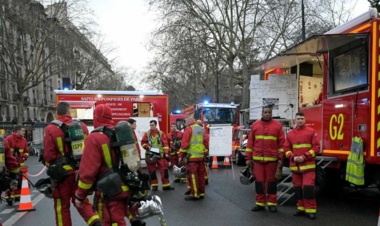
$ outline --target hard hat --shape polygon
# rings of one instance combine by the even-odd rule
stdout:
[[[247,166],[242,172],[241,170],[240,177],[240,182],[245,185],[248,185],[254,182],[256,178],[255,177],[252,172],[252,170],[250,166]]]
[[[247,145],[248,141],[248,139],[245,139],[242,143],[242,148],[245,149]]]
[[[187,172],[185,167],[184,166],[180,167],[179,167],[175,165],[174,165],[173,169],[173,173],[176,178],[181,178],[185,176]]]
[[[142,201],[140,202],[140,206],[136,212],[136,217],[143,219],[146,218],[156,215],[162,215],[163,213],[163,208],[161,200],[158,196],[155,195],[148,198],[146,199],[148,200]]]
[[[35,185],[36,189],[40,192],[44,194],[47,198],[52,198],[52,192],[53,188],[52,187],[50,178],[45,178],[38,180]]]

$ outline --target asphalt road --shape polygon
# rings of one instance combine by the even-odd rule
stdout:
[[[278,213],[272,213],[268,211],[258,212],[251,212],[250,208],[254,205],[255,197],[253,184],[247,186],[240,184],[238,175],[241,168],[234,166],[234,170],[222,168],[210,170],[210,183],[206,189],[206,199],[198,201],[184,201],[186,185],[181,183],[174,183],[175,191],[164,191],[160,188],[154,193],[160,197],[163,203],[166,222],[170,226],[183,226],[204,225],[227,226],[238,225],[242,226],[263,225],[293,225],[325,225],[330,226],[342,225],[346,226],[357,225],[378,225],[380,192],[375,189],[352,190],[348,189],[338,195],[330,197],[317,197],[318,209],[316,220],[310,220],[305,217],[295,217],[291,215],[296,209],[295,200],[291,199],[282,206],[278,207]],[[47,198],[31,187],[31,197],[35,211],[17,212],[19,202],[10,207],[4,202],[0,206],[0,218],[4,226],[36,226],[54,226],[53,200]],[[29,174],[34,175],[41,171],[43,166],[37,162],[37,157],[32,156],[28,161],[29,169]],[[86,225],[73,207],[72,216],[73,226],[82,226]],[[160,225],[157,216],[146,219],[147,225]],[[40,177],[30,177],[28,178],[34,183],[40,178],[46,176],[44,172]]]

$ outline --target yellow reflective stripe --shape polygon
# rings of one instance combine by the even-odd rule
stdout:
[[[273,136],[259,135],[255,135],[255,139],[271,140],[277,140],[277,137]]]
[[[292,152],[293,151],[288,151],[285,153],[286,157],[288,157]]]
[[[111,155],[107,144],[102,144],[102,148],[105,159],[105,161],[107,165],[108,168],[112,168],[112,164]]]
[[[305,208],[305,212],[308,213],[316,213],[316,209],[311,209]]]
[[[293,144],[292,147],[295,148],[310,148],[313,146],[310,144]]]
[[[123,192],[124,191],[129,191],[129,190],[128,186],[124,185],[121,186]]]
[[[92,224],[95,220],[99,220],[99,216],[97,215],[92,216],[87,222],[87,225],[92,225]]]
[[[112,225],[110,226],[118,226],[118,223],[112,223]]]
[[[18,173],[19,172],[19,168],[12,170],[7,170],[13,173]]]
[[[279,148],[278,151],[279,152],[281,153],[285,151],[284,150],[283,148]]]
[[[253,152],[252,148],[246,148],[245,151],[248,152]]]
[[[298,206],[297,209],[301,211],[305,211],[305,208],[301,206]]]
[[[91,188],[93,184],[94,183],[89,184],[82,182],[84,181],[79,180],[78,184],[78,188],[79,187],[82,189],[87,190]]]
[[[269,202],[267,202],[267,205],[270,206],[277,206],[277,203]]]
[[[316,155],[314,151],[315,150],[309,150],[309,151],[313,158],[314,157],[316,156]]]
[[[20,166],[25,166],[25,165],[24,161],[23,163],[19,163]]]
[[[277,161],[278,159],[279,158],[269,157],[257,156],[253,156],[253,160],[262,161]]]
[[[19,152],[22,153],[24,152],[24,149],[19,149]]]
[[[57,226],[63,226],[62,210],[61,198],[60,200],[59,197],[56,201],[56,205],[55,207],[57,222]]]
[[[315,164],[310,164],[312,165],[306,165],[298,167],[300,168],[300,170],[313,169],[315,168]]]
[[[62,167],[66,170],[72,170],[73,168],[69,165],[65,165]]]
[[[191,179],[192,186],[194,190],[194,194],[192,195],[195,197],[199,197],[197,187],[196,181],[195,174],[192,174],[190,175]]]
[[[63,147],[63,142],[61,137],[57,137],[57,143],[58,149],[61,155],[64,156],[64,147],[63,149],[64,145]]]

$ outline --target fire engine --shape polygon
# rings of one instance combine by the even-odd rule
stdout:
[[[92,111],[96,103],[97,104],[105,104],[111,107],[113,120],[116,122],[121,120],[125,120],[129,118],[150,118],[157,117],[160,130],[166,133],[169,131],[168,100],[168,95],[157,92],[131,91],[99,91],[77,90],[55,90],[56,96],[56,103],[63,101],[68,102],[71,106],[73,117],[83,120],[87,120],[92,119]]]
[[[282,74],[293,75],[298,79],[298,95],[299,106],[297,110],[305,113],[307,124],[316,129],[320,137],[321,149],[317,161],[317,165],[322,165],[322,178],[329,188],[341,188],[349,183],[345,181],[346,167],[354,137],[360,137],[363,141],[365,168],[364,175],[365,185],[349,185],[359,187],[366,187],[375,184],[380,191],[380,61],[380,20],[376,9],[372,9],[367,12],[342,25],[337,27],[322,35],[315,35],[284,51],[261,65],[260,69],[265,70],[269,77],[277,71],[281,71]]]
[[[92,123],[93,111],[95,104],[105,104],[111,107],[112,111],[112,117],[115,123],[121,120],[127,120],[128,118],[132,118],[136,120],[137,124],[136,132],[138,139],[141,139],[144,133],[149,130],[149,120],[157,120],[159,129],[167,134],[169,131],[169,110],[168,95],[152,91],[148,92],[144,91],[100,91],[78,90],[55,90],[56,96],[56,103],[63,101],[68,102],[71,106],[71,114],[73,118],[77,118],[86,123],[90,131],[93,129]],[[143,157],[145,154],[144,149],[141,148]]]
[[[204,102],[206,103],[201,103],[189,106],[183,109],[182,110],[182,114],[189,115],[193,115],[196,120],[201,120],[202,123],[207,132],[208,131],[207,127],[214,126],[229,125],[233,127],[232,136],[232,148],[231,157],[234,162],[237,151],[240,147],[239,129],[241,128],[239,125],[239,104],[235,104],[233,103],[229,104],[225,103],[210,103]]]

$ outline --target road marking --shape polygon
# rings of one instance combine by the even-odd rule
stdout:
[[[8,208],[10,209],[5,209],[5,210],[0,213],[2,214],[7,214],[13,211],[15,209],[13,208]]]
[[[4,221],[3,226],[11,226],[15,224],[19,219],[25,215],[28,211],[24,211],[26,212],[17,212],[5,222]],[[39,202],[45,197],[44,194],[39,194],[32,202],[34,207]]]

